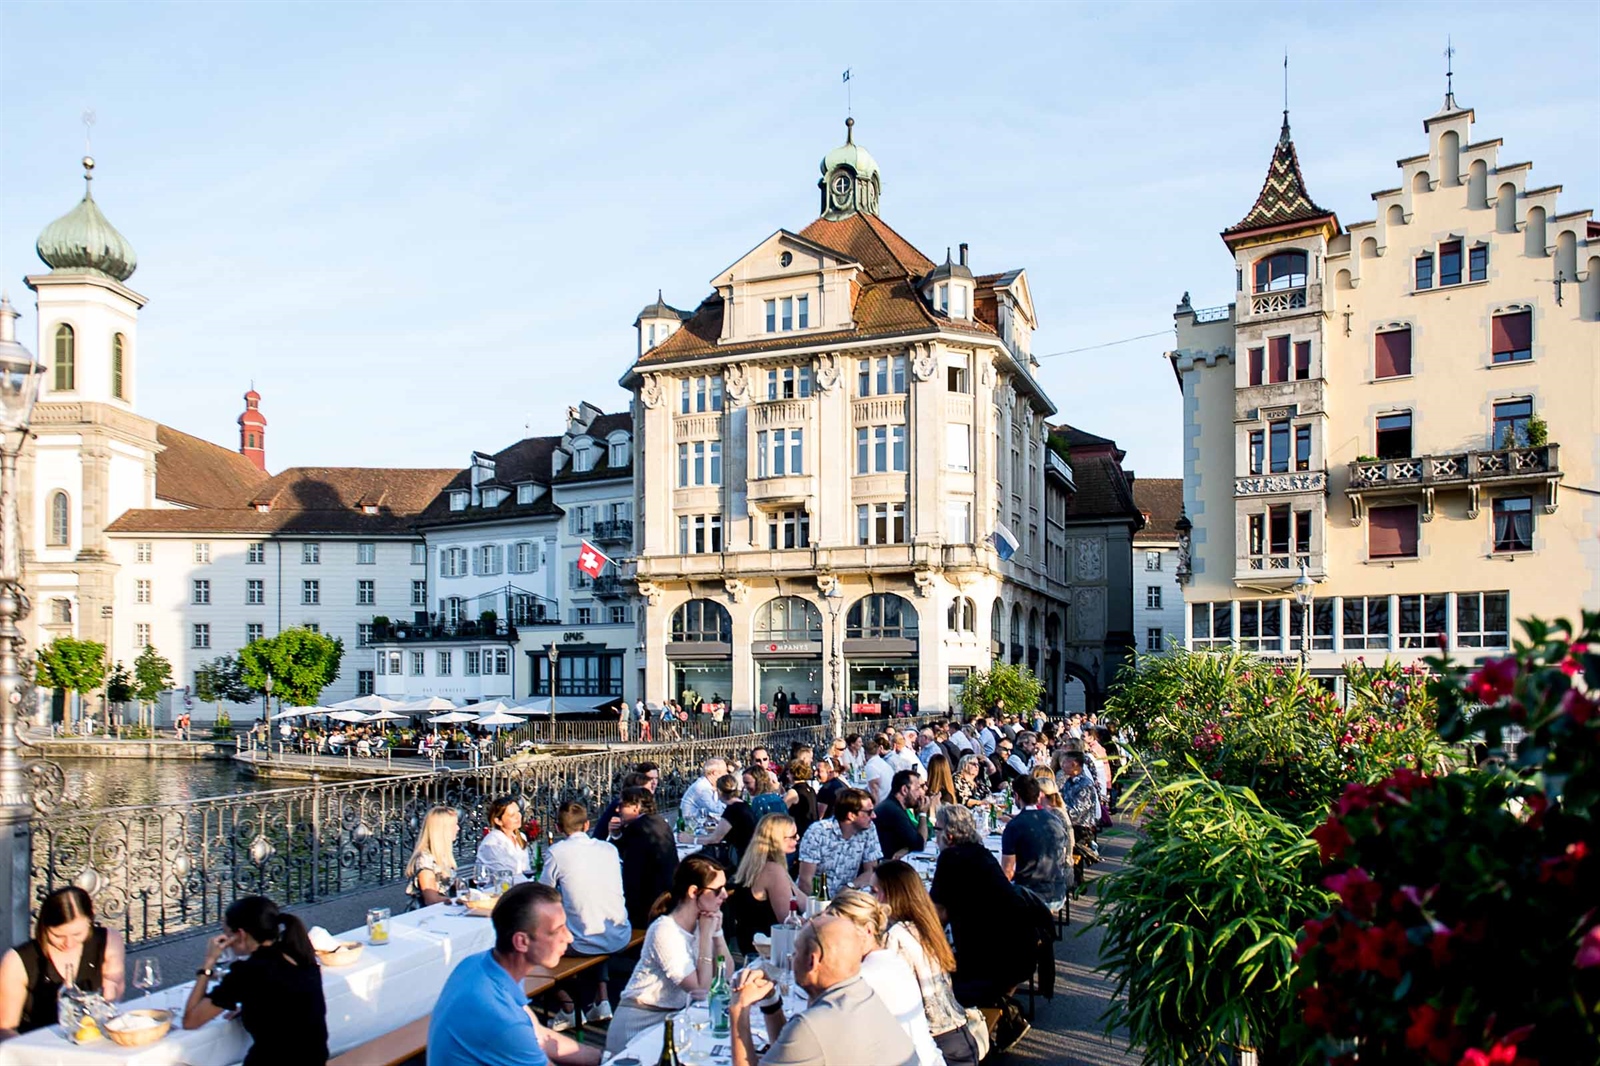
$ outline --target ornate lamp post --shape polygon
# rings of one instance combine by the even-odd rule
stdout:
[[[1299,576],[1291,587],[1294,598],[1302,612],[1302,630],[1300,646],[1300,666],[1303,673],[1307,670],[1312,626],[1312,608],[1315,592],[1314,582],[1309,578],[1306,566],[1302,563]]]
[[[0,296],[0,912],[6,923],[4,931],[6,944],[20,944],[29,936],[32,793],[29,773],[21,758],[18,725],[31,683],[21,674],[19,658],[23,641],[17,622],[27,614],[27,602],[21,587],[20,524],[17,501],[17,459],[26,438],[43,370],[28,350],[15,340],[15,321],[18,315],[7,300]]]
[[[547,656],[549,664],[550,712],[551,730],[553,736],[556,717],[557,667],[559,655],[559,649],[553,638],[547,649]]]
[[[843,737],[842,685],[842,644],[838,622],[844,599],[844,594],[836,579],[826,592],[824,598],[830,615],[830,671],[833,701],[830,715],[834,739]]]

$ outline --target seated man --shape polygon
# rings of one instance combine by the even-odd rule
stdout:
[[[814,876],[819,873],[827,875],[829,893],[849,887],[867,887],[873,884],[873,872],[882,857],[881,843],[873,827],[875,813],[869,794],[859,789],[844,789],[834,806],[832,818],[820,820],[807,829],[798,849],[799,888],[810,894]]]
[[[1038,778],[1029,775],[1016,779],[1015,790],[1019,811],[1006,826],[1002,836],[1001,868],[1012,883],[1029,888],[1055,909],[1066,900],[1072,881],[1071,856],[1074,836],[1065,821],[1056,810],[1040,807],[1041,788]]]
[[[730,1006],[734,1066],[855,1066],[866,1062],[879,1066],[913,1066],[918,1060],[914,1045],[884,1003],[860,977],[861,947],[859,935],[851,921],[831,915],[822,915],[803,928],[796,940],[793,959],[795,984],[808,994],[808,1006],[805,1012],[785,1021],[775,987],[760,969],[744,970]],[[760,1002],[771,1045],[758,1059],[752,1042],[750,1010]]]
[[[538,967],[556,967],[571,938],[560,894],[550,886],[526,883],[514,886],[498,900],[491,916],[496,942],[491,950],[465,958],[449,976],[433,1008],[428,1032],[427,1059],[430,1066],[544,1066],[551,1062],[576,1066],[598,1066],[603,1049],[598,1045],[584,1045],[540,1025],[525,1003],[524,980]]]
[[[900,770],[895,773],[891,783],[891,795],[876,806],[876,825],[883,857],[897,860],[909,852],[923,851],[927,838],[927,825],[920,816],[926,813],[928,803],[924,782],[910,770]]]
[[[556,822],[564,838],[551,847],[539,882],[559,889],[573,938],[568,954],[578,956],[605,956],[625,950],[632,933],[624,897],[619,853],[611,843],[591,837],[587,810],[582,804],[570,801],[560,806]],[[585,1011],[584,1020],[591,1023],[609,1020],[612,1016],[602,964],[581,971],[555,993],[562,1005],[551,1021],[551,1028],[559,1032],[578,1025],[574,1000]]]

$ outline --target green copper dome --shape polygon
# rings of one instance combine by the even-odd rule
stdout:
[[[93,159],[87,157],[83,160],[86,184],[84,197],[70,212],[47,225],[36,242],[37,255],[54,271],[100,273],[121,282],[126,280],[136,271],[137,261],[133,247],[103,215],[94,201],[88,183],[92,181]]]
[[[869,152],[853,142],[853,117],[846,121],[847,131],[846,143],[832,150],[825,156],[820,165],[820,172],[825,176],[841,165],[851,168],[858,179],[869,180],[879,177],[879,166]]]

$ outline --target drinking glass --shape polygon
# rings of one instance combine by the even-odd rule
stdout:
[[[159,961],[154,958],[147,957],[136,960],[133,967],[132,985],[147,994],[160,987],[162,982]]]
[[[709,1033],[711,1023],[707,991],[699,990],[690,993],[690,1005],[686,1012],[689,1030],[689,1039],[683,1046],[688,1064],[709,1061],[712,1043]]]
[[[381,946],[389,941],[389,926],[392,913],[389,908],[375,908],[368,910],[366,921],[370,943]]]

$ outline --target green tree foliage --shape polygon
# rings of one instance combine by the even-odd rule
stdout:
[[[158,700],[162,692],[171,688],[173,683],[171,664],[152,645],[147,645],[136,659],[133,668],[133,697],[143,704],[150,704]]]
[[[1044,683],[1026,666],[995,661],[989,671],[980,671],[969,675],[963,687],[962,698],[963,713],[969,718],[994,712],[1028,714],[1038,706],[1044,693]]]
[[[63,636],[55,639],[36,653],[37,666],[35,684],[47,688],[60,689],[69,694],[91,692],[100,687],[105,679],[107,671],[106,648],[98,642]]]
[[[272,679],[274,696],[294,706],[310,706],[315,704],[324,688],[337,679],[343,652],[343,641],[303,628],[287,629],[276,636],[262,638],[246,646],[239,653],[243,684],[256,693],[264,692],[268,677]]]
[[[217,704],[219,708],[222,702],[245,703],[257,698],[259,690],[245,683],[243,676],[242,652],[239,658],[228,655],[220,656],[200,666],[196,673],[196,695],[199,699]]]
[[[133,701],[134,697],[133,679],[127,667],[119,661],[112,668],[106,680],[106,699],[109,704],[120,705]]]

